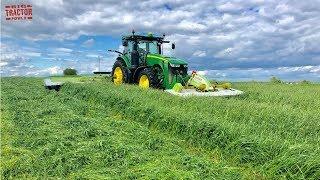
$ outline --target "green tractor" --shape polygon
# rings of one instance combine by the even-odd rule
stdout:
[[[208,79],[194,71],[188,76],[188,65],[186,61],[174,57],[170,57],[163,55],[163,43],[171,43],[164,40],[165,36],[154,36],[151,32],[146,35],[135,35],[134,30],[131,35],[123,36],[122,39],[122,44],[124,48],[123,52],[112,50],[108,50],[119,54],[113,66],[111,74],[114,84],[119,85],[125,83],[132,83],[137,84],[142,88],[147,88],[151,87],[161,89],[173,94],[183,96],[193,95],[198,96],[227,96],[240,94],[243,92],[231,88],[231,84],[227,83],[220,85],[211,83]],[[175,49],[175,44],[172,43],[170,48]]]
[[[170,43],[164,40],[164,35],[160,37],[154,35],[150,33],[144,36],[142,35],[135,35],[133,30],[132,35],[124,36],[122,38],[122,44],[124,48],[123,52],[108,50],[119,54],[113,66],[111,74],[114,84],[119,85],[123,83],[137,83],[140,87],[145,88],[154,87],[152,88],[167,89],[172,89],[175,84],[178,83],[185,85],[189,77],[187,73],[188,68],[188,64],[184,60],[172,57],[169,57],[162,55],[163,51],[162,47],[163,43]],[[172,49],[175,49],[175,44],[172,44]]]

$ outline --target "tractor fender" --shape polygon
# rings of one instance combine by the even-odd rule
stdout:
[[[125,67],[131,67],[129,65],[122,57],[118,56],[116,59],[116,60],[121,61],[123,61],[121,62],[127,66]]]

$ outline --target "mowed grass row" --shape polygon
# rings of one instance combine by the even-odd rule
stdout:
[[[109,83],[98,83],[89,85],[83,84],[66,84],[62,90],[63,93],[102,105],[107,105],[124,116],[152,128],[173,134],[196,146],[211,149],[217,149],[222,152],[228,161],[241,166],[252,166],[258,169],[267,177],[306,178],[320,178],[319,138],[319,113],[311,104],[307,107],[308,103],[304,101],[299,105],[298,100],[291,97],[298,96],[302,97],[301,92],[283,85],[248,84],[247,86],[242,84],[238,85],[249,92],[245,96],[226,98],[199,97],[189,98],[182,98],[169,95],[161,91],[155,90],[144,91],[134,86],[127,85],[116,87]],[[287,91],[291,91],[291,95],[282,99],[295,103],[288,104],[279,100],[274,101],[267,98],[270,93],[267,88],[278,94],[286,94]],[[311,96],[316,97],[320,94],[316,92],[312,95],[306,95],[308,100]],[[318,90],[319,85],[310,85],[311,89]],[[250,89],[254,89],[256,93],[252,95]],[[259,94],[264,98],[258,98]],[[275,95],[271,94],[270,99]]]
[[[86,94],[80,95],[74,91],[79,85],[67,85],[59,92],[44,90],[41,79],[31,78],[3,78],[1,84],[2,101],[1,112],[1,177],[5,179],[56,178],[87,178],[98,179],[107,178],[130,179],[141,178],[164,179],[186,178],[195,179],[225,179],[258,178],[264,177],[250,167],[239,167],[225,160],[219,151],[209,151],[191,145],[182,139],[170,136],[162,131],[147,126],[134,120],[133,117],[123,116],[118,109],[110,108],[109,104],[98,103],[94,98],[86,98]],[[94,84],[83,84],[87,87]]]

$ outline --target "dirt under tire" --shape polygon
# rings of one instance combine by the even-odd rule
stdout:
[[[130,76],[129,71],[126,66],[125,63],[119,60],[117,60],[114,64],[112,70],[111,76],[112,78],[112,82],[117,85],[119,85],[123,83],[129,83]],[[121,74],[120,72],[121,69]]]
[[[152,69],[148,68],[145,68],[145,69],[141,71],[138,77],[138,82],[139,86],[143,88],[147,88],[151,87],[153,88],[157,88],[159,81],[157,76]],[[147,78],[148,83],[142,84],[145,83],[140,81],[145,81],[146,79]]]

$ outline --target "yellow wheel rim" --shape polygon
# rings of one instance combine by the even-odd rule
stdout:
[[[139,80],[139,87],[146,89],[149,88],[149,80],[147,76],[146,75],[142,75]]]
[[[116,67],[114,71],[114,78],[113,76],[114,80],[114,84],[116,85],[119,85],[123,83],[123,73],[120,67]]]

